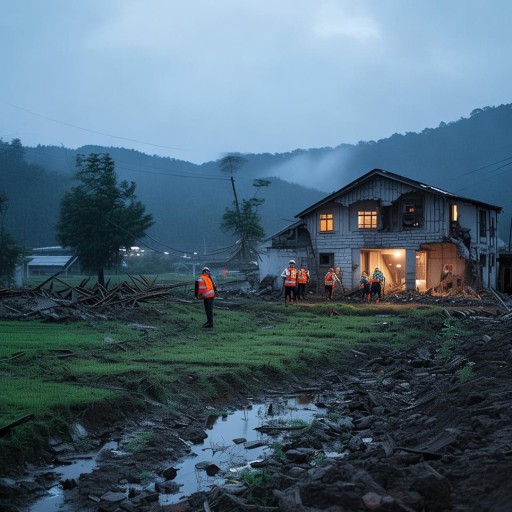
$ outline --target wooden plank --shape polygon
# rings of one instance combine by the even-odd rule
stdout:
[[[16,427],[32,420],[34,416],[33,414],[29,414],[29,415],[24,416],[13,422],[5,426],[0,428],[0,438],[4,437],[5,436],[12,430]]]

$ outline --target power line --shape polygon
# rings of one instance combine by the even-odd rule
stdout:
[[[149,245],[139,238],[135,237],[131,232],[122,226],[109,219],[106,219],[109,223],[133,237],[135,241],[148,248],[156,252],[161,254],[165,254],[165,252],[154,248]],[[145,234],[146,237],[154,242],[167,249],[180,255],[192,254],[196,251],[188,250],[182,250],[176,249],[164,243],[159,241],[147,234]],[[232,249],[236,247],[236,244],[233,244],[227,247],[218,249],[212,251],[203,253],[203,256],[210,256],[217,255]]]
[[[30,114],[53,122],[59,124],[83,131],[95,134],[109,137],[121,140],[123,140],[160,148],[182,151],[192,151],[189,149],[156,144],[131,138],[115,135],[86,128],[52,118],[11,103],[0,99],[0,102],[13,108],[26,112]]]

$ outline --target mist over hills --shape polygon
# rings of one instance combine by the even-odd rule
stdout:
[[[504,208],[498,228],[502,239],[508,242],[511,212],[510,187],[512,180],[512,104],[476,109],[465,118],[440,124],[437,128],[426,128],[420,133],[393,134],[388,138],[375,141],[362,141],[355,145],[342,144],[334,148],[298,149],[292,152],[275,154],[265,153],[243,155],[247,162],[234,176],[239,199],[248,199],[254,195],[265,200],[260,212],[264,229],[268,236],[291,223],[298,212],[374,168],[380,168],[445,189],[458,195],[490,203]],[[235,240],[219,230],[225,208],[232,206],[233,194],[229,176],[220,172],[218,162],[209,162],[199,165],[180,160],[145,154],[131,149],[97,146],[85,146],[75,150],[53,146],[24,147],[20,157],[9,143],[0,140],[0,190],[5,192],[10,203],[5,220],[6,227],[19,242],[29,247],[55,244],[55,226],[63,193],[76,183],[72,180],[76,154],[109,153],[114,160],[119,178],[137,182],[136,194],[154,216],[155,224],[148,233],[147,245],[159,251],[168,251],[174,254],[197,252],[201,254],[234,245]],[[271,179],[271,185],[260,190],[253,187],[253,179]]]

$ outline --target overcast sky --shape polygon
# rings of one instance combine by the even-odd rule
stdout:
[[[468,116],[474,108],[512,103],[512,0],[91,0],[0,0],[0,46],[2,50],[0,84],[0,138],[7,142],[18,137],[25,146],[56,145],[74,148],[87,144],[124,147],[198,163],[220,158],[229,152],[272,153],[382,139],[396,133],[417,132]]]

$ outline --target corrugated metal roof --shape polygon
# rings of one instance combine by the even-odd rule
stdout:
[[[28,266],[50,266],[63,267],[74,257],[67,255],[63,255],[61,256],[32,256],[31,260],[28,264]]]

